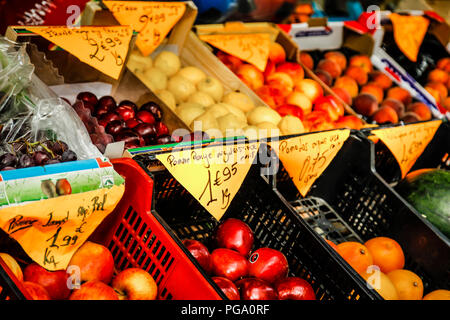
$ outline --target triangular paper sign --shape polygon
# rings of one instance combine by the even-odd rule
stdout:
[[[383,142],[392,153],[397,161],[401,169],[402,177],[403,179],[423,152],[434,136],[439,127],[442,122],[441,120],[427,122],[389,128],[374,130],[371,132],[375,135]]]
[[[422,16],[406,16],[394,13],[389,15],[393,25],[394,40],[399,48],[405,55],[410,61],[416,62],[419,50],[427,31],[429,24],[429,20]]]
[[[185,13],[186,8],[186,4],[182,2],[132,1],[102,1],[108,8],[120,24],[125,25],[130,25],[138,34],[136,41],[136,45],[143,55],[147,56],[153,52],[161,43],[170,31]]]
[[[276,152],[284,167],[302,196],[306,196],[314,182],[318,179],[334,158],[350,135],[350,130],[346,129],[344,130],[337,130],[308,134],[278,141],[269,142],[272,149]]]
[[[66,26],[36,26],[28,27],[27,25],[26,29],[41,36],[75,56],[81,61],[91,66],[105,74],[117,80],[121,72],[128,53],[130,41],[133,33],[131,27],[127,26],[85,26],[70,28]]]
[[[259,146],[259,142],[249,144],[229,145],[222,145],[210,147],[206,147],[193,150],[189,148],[184,150],[161,154],[155,156],[166,168],[172,175],[208,212],[218,220],[224,215],[234,197],[239,190],[257,154]]]
[[[262,71],[264,71],[268,60],[271,40],[270,38],[270,34],[262,33],[255,34],[223,34],[199,35],[200,39],[223,51],[236,57],[253,65]]]

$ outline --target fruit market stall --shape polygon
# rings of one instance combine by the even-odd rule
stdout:
[[[0,41],[0,301],[15,300],[121,300],[224,301],[229,304],[251,300],[315,300],[321,302],[404,300],[450,300],[450,130],[448,104],[449,76],[448,25],[436,12],[364,12],[356,20],[336,21],[316,17],[310,4],[293,5],[290,17],[279,21],[227,20],[214,24],[199,23],[197,1],[88,1],[75,25],[9,25]],[[422,32],[408,37],[413,19]]]

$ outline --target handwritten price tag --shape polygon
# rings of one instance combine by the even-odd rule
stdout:
[[[402,178],[404,178],[429,143],[431,141],[442,122],[441,120],[415,124],[376,130],[371,131],[377,137],[385,144],[395,157],[401,169],[402,174]]]
[[[301,195],[305,196],[308,192],[316,180],[328,166],[334,158],[350,135],[350,130],[335,130],[333,131],[316,133],[287,139],[269,143],[277,154]]]
[[[30,31],[40,35],[49,41],[67,51],[75,56],[80,60],[109,76],[117,80],[120,74],[127,56],[129,45],[132,35],[132,31],[131,27],[125,26],[83,26],[79,28],[69,28],[65,26],[33,27],[24,27]]]
[[[66,269],[74,253],[86,240],[101,222],[115,207],[123,195],[124,184],[107,189],[101,189],[77,194],[73,194],[34,202],[18,206],[12,206],[0,210],[0,226],[11,237],[18,241],[27,254],[37,263],[48,270],[57,270]]]
[[[261,34],[226,34],[204,35],[199,36],[200,39],[227,53],[237,57],[257,67],[259,70],[264,71],[268,60],[269,54],[270,42],[271,42],[269,34],[259,33]]]
[[[160,154],[156,156],[157,158],[167,169],[182,186],[194,196],[208,212],[218,220],[223,216],[240,187],[246,176],[258,152],[259,142],[250,144],[217,146],[193,150],[182,150],[167,154]]]
[[[185,13],[186,7],[185,3],[169,2],[156,2],[134,1],[103,1],[114,16],[122,25],[130,25],[138,34],[136,41],[136,45],[144,56],[146,56],[153,52],[161,43],[170,31]]]

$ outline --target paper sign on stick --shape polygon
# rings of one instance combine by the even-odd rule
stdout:
[[[249,170],[258,152],[259,144],[255,142],[250,144],[226,145],[177,151],[171,153],[159,154],[156,157],[167,169],[181,185],[197,199],[200,203],[215,219],[220,220],[225,213],[234,197],[237,193]]]
[[[185,13],[186,8],[186,4],[181,2],[164,2],[132,1],[102,1],[108,8],[121,25],[130,25],[138,34],[136,41],[136,45],[143,55],[146,56],[153,52],[161,43],[170,31]]]
[[[129,45],[132,35],[132,29],[128,26],[82,26],[78,28],[69,28],[66,26],[30,27],[26,26],[25,29],[40,35],[49,41],[67,51],[76,57],[81,61],[91,66],[109,76],[117,80],[121,72],[128,53]]]
[[[435,121],[421,123],[382,129],[372,131],[373,134],[380,138],[381,141],[385,144],[395,157],[401,169],[402,174],[402,178],[404,178],[434,136],[442,121],[440,119]]]
[[[306,196],[312,186],[316,180],[328,166],[334,158],[350,135],[350,130],[334,130],[332,131],[315,133],[286,139],[269,143],[272,148],[277,154],[290,177],[302,196]]]

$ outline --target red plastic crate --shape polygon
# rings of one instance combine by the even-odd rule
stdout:
[[[102,223],[96,230],[89,240],[106,245],[113,254],[116,270],[122,270],[129,267],[139,267],[149,272],[153,277],[158,285],[158,299],[191,300],[217,300],[223,298],[209,281],[205,278],[205,274],[194,265],[189,255],[171,237],[164,226],[151,212],[151,203],[153,192],[153,181],[139,165],[132,159],[125,158],[111,161],[115,170],[125,178],[125,191],[123,197],[114,210]],[[7,295],[0,294],[0,300],[4,300],[8,295],[13,299],[25,299],[29,296],[23,293],[23,288],[5,264],[0,259],[0,286],[7,288]]]

